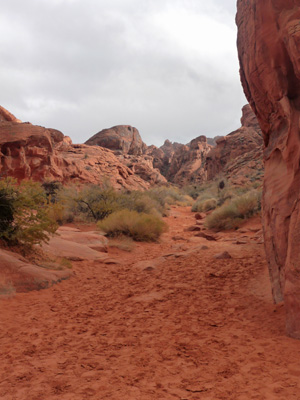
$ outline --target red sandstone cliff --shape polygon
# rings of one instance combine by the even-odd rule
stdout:
[[[115,188],[141,189],[149,188],[149,183],[140,178],[129,168],[119,161],[112,151],[97,146],[79,145],[72,144],[70,139],[57,130],[44,128],[27,123],[22,123],[1,107],[0,114],[0,176],[11,176],[20,180],[30,178],[37,181],[42,181],[46,179],[57,180],[65,183],[72,182],[99,184],[108,179]]]
[[[299,254],[300,230],[300,139],[299,131],[300,121],[300,5],[299,0],[268,0],[264,1],[254,0],[238,0],[237,24],[238,28],[238,48],[241,79],[245,93],[259,121],[264,137],[265,149],[264,153],[265,171],[263,203],[263,220],[266,251],[275,302],[284,301],[286,309],[286,324],[287,332],[290,336],[300,339],[300,258]]]

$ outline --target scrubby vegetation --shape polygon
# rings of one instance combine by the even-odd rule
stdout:
[[[259,212],[261,208],[261,190],[252,190],[244,194],[231,199],[220,207],[212,212],[206,219],[206,225],[209,229],[224,230],[232,229],[236,228],[240,226],[242,222]]]
[[[110,237],[114,237],[123,235],[131,237],[136,241],[156,241],[159,237],[166,229],[166,224],[162,219],[154,215],[143,213],[139,213],[136,211],[132,211],[125,209],[114,213],[109,216],[102,221],[98,223],[98,227],[106,233]]]
[[[88,185],[81,187],[71,186],[66,188],[62,188],[56,195],[57,201],[54,206],[55,215],[58,223],[63,223],[76,221],[87,222],[93,221],[98,222],[115,212],[125,209],[132,211],[136,211],[139,213],[152,214],[158,216],[163,216],[167,215],[168,209],[172,204],[189,206],[193,203],[192,198],[186,195],[181,193],[179,189],[172,187],[164,187],[154,188],[144,192],[138,191],[117,191],[108,186],[101,187],[94,185]]]
[[[17,244],[30,247],[34,245],[48,240],[50,234],[55,232],[57,228],[57,224],[51,217],[51,205],[48,204],[45,192],[40,184],[29,181],[23,181],[19,186],[14,179],[7,178],[0,180],[0,238],[9,244]]]
[[[203,185],[197,190],[198,196],[192,207],[192,212],[207,212],[215,209],[223,204],[227,200],[233,197],[232,189],[228,183],[225,179],[220,179],[213,182],[208,183]]]
[[[4,240],[9,244],[18,244],[31,246],[48,240],[50,234],[55,232],[57,225],[69,222],[97,222],[100,228],[106,232],[108,236],[113,237],[127,236],[137,241],[156,241],[166,228],[162,218],[166,216],[171,205],[192,206],[192,211],[211,212],[206,221],[207,227],[213,229],[229,229],[237,227],[242,221],[260,210],[260,189],[248,188],[235,188],[229,185],[225,179],[221,179],[198,186],[190,186],[181,190],[175,186],[153,188],[145,192],[135,191],[117,191],[108,185],[101,187],[93,185],[63,187],[59,182],[45,182],[41,185],[30,181],[24,181],[19,185],[12,179],[0,179],[0,239]]]

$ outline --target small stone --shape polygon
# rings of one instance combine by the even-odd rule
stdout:
[[[227,251],[223,251],[225,252],[219,253],[215,255],[214,256],[215,259],[231,259],[232,257]]]
[[[185,229],[185,231],[189,232],[200,231],[201,229],[201,227],[196,225],[192,226],[191,226]]]
[[[181,236],[174,236],[173,235],[172,240],[177,241],[181,240],[185,240],[185,238]]]
[[[214,235],[210,235],[203,232],[199,232],[194,236],[198,237],[202,237],[206,239],[207,240],[212,241],[216,241],[217,239]]]
[[[195,216],[196,221],[197,220],[201,220],[205,218],[206,216],[206,214],[202,213],[196,213]]]
[[[143,270],[149,272],[154,270],[154,268],[150,266],[147,267]]]

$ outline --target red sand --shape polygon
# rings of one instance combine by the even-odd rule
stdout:
[[[203,238],[194,238],[194,232],[183,232],[184,228],[194,224],[193,214],[185,208],[177,208],[167,220],[171,228],[158,244],[138,244],[130,254],[114,248],[110,250],[110,258],[118,260],[120,264],[104,264],[99,261],[73,262],[75,276],[47,290],[16,295],[13,299],[0,300],[1,314],[0,339],[0,399],[15,400],[50,400],[55,399],[68,400],[101,399],[117,400],[204,399],[260,400],[267,399],[300,399],[300,342],[284,336],[284,310],[281,305],[273,306],[262,245],[257,243],[254,232],[222,234],[220,241],[210,243]],[[153,263],[154,268],[145,270],[138,261],[162,257],[166,257]],[[217,260],[212,256],[226,249],[234,259]],[[231,243],[237,238],[248,243],[239,245]],[[257,221],[252,221],[247,228],[257,226]],[[182,236],[182,240],[172,240],[173,236]],[[198,250],[203,245],[209,246],[207,250]]]

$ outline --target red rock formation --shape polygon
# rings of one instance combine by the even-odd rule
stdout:
[[[12,114],[7,110],[1,106],[0,107],[0,122],[6,121],[13,122],[22,122],[19,120]]]
[[[71,139],[54,129],[48,129],[27,123],[16,122],[15,118],[10,113],[1,111],[1,115],[5,117],[0,122],[0,176],[12,176],[19,180],[30,178],[37,181],[48,179],[60,181],[65,183],[72,182],[100,184],[108,179],[114,187],[132,189],[147,189],[150,185],[138,176],[129,168],[119,161],[112,151],[98,146],[78,145],[72,144]]]
[[[117,156],[118,160],[128,167],[133,173],[151,185],[157,185],[166,184],[167,180],[161,173],[159,169],[154,167],[154,161],[152,156],[146,155],[132,156],[134,155],[128,155],[124,154],[126,155],[121,155]]]
[[[86,141],[85,144],[90,145],[95,145],[110,149],[115,151],[119,151],[119,154],[123,154],[142,155],[148,146],[142,141],[142,140],[138,130],[132,126],[126,125],[119,125],[121,126],[116,126],[109,129],[105,129],[99,132]]]
[[[154,146],[149,146],[146,153],[153,157],[153,163],[154,167],[158,168],[163,176],[165,176],[168,181],[182,186],[183,185],[194,183],[201,183],[206,180],[205,159],[212,146],[207,143],[207,138],[204,136],[199,136],[186,145],[176,143],[172,143],[167,139],[159,149]]]
[[[154,163],[152,152],[156,153],[157,149],[154,145],[149,148],[142,140],[140,135],[137,129],[126,125],[121,125],[106,129],[101,131],[85,142],[88,145],[100,146],[112,150],[120,162],[130,168],[132,172],[150,185],[163,184],[167,182],[166,178],[160,173],[157,163]],[[158,160],[158,156],[156,155],[155,159]]]
[[[264,156],[265,164],[265,173],[263,203],[263,216],[265,244],[275,303],[284,300],[286,310],[286,329],[290,336],[300,339],[300,258],[299,254],[300,230],[300,139],[299,131],[300,117],[300,5],[299,0],[268,0],[264,1],[252,0],[238,0],[237,24],[238,28],[238,45],[241,79],[245,93],[259,121],[264,136],[265,148]]]
[[[261,179],[263,169],[262,162],[262,151],[263,139],[259,124],[254,114],[249,105],[247,105],[242,108],[241,128],[227,135],[216,140],[216,145],[208,154],[206,159],[207,177],[208,181],[214,178],[219,174],[222,173],[228,177],[235,184],[245,184],[254,179]]]
[[[184,146],[185,145],[178,146],[173,155],[167,175],[167,179],[176,184],[183,185],[194,183],[200,184],[207,180],[207,175],[205,165],[206,157],[212,147],[212,146],[207,143],[207,138],[204,136],[199,136],[191,141],[188,145]]]

